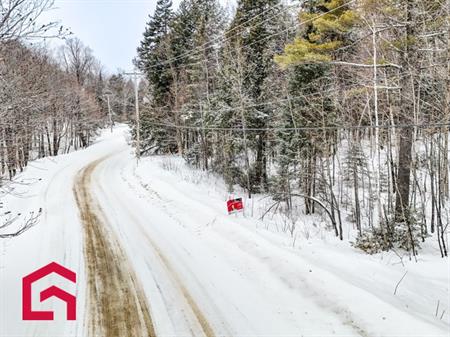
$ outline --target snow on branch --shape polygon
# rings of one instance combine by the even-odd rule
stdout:
[[[33,227],[37,224],[42,213],[42,209],[38,209],[40,210],[37,212],[32,211],[23,221],[22,225],[18,226],[20,227],[11,232],[3,233],[0,234],[0,239],[4,239],[9,238],[16,237],[22,234]],[[11,228],[12,225],[20,221],[21,213],[16,214],[18,215],[11,216],[11,212],[5,212],[2,217],[7,217],[6,220],[0,221],[0,232],[7,228]],[[1,215],[0,218],[1,220]]]

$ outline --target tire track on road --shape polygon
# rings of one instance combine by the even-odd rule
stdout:
[[[205,315],[200,308],[188,290],[183,284],[180,278],[173,268],[168,260],[162,253],[158,246],[148,235],[146,231],[145,232],[141,226],[139,226],[140,231],[147,241],[153,248],[155,252],[170,276],[173,280],[180,290],[184,298],[191,309],[205,336],[208,337],[215,337],[214,331],[207,319]]]
[[[315,297],[314,301],[321,307],[330,311],[341,320],[343,325],[348,326],[359,336],[364,337],[370,337],[371,335],[362,325],[362,324],[356,321],[352,312],[346,308],[335,303],[331,300],[314,290],[311,285],[306,283],[306,280],[300,278],[299,280],[303,285],[304,289],[307,289],[314,294],[314,296],[306,294],[304,296]],[[149,184],[144,182],[137,174],[136,169],[134,169],[133,174],[141,188],[142,188],[149,194],[149,198],[156,199],[160,202],[160,205],[168,215],[175,220],[177,219],[174,213],[169,211],[171,209],[165,206],[167,202],[157,191],[153,190]],[[266,264],[265,257],[256,249],[250,249],[251,245],[247,247],[239,245],[236,239],[232,238],[231,241],[236,248],[261,262],[261,263]],[[169,271],[171,271],[171,267],[164,255],[160,254],[158,247],[148,235],[145,230],[141,227],[142,234],[156,250],[157,253]],[[294,286],[286,279],[280,278],[280,280],[291,288]],[[176,282],[178,275],[174,274]],[[122,175],[122,179],[126,180],[125,176]],[[178,281],[181,286],[183,285]]]
[[[122,210],[127,211],[129,218],[136,224],[139,231],[145,239],[148,244],[148,248],[154,252],[165,271],[167,276],[173,283],[176,288],[180,291],[180,295],[184,298],[185,302],[192,313],[194,321],[193,324],[198,324],[198,326],[205,337],[216,337],[214,330],[203,312],[193,297],[185,286],[178,274],[174,269],[169,261],[155,242],[148,234],[142,226],[141,222],[134,216],[132,211],[124,203]]]
[[[137,337],[157,337],[151,317],[148,302],[129,260],[113,232],[105,226],[105,218],[101,209],[92,197],[89,188],[92,174],[99,163],[103,161],[106,157],[93,162],[78,173],[73,189],[80,213],[84,231],[84,252],[87,271],[87,309],[86,313],[87,335],[91,337],[126,337],[130,336]]]
[[[147,243],[150,250],[152,250],[160,264],[165,271],[165,274],[175,287],[174,290],[179,291],[188,309],[191,313],[191,332],[193,332],[194,324],[198,328],[196,336],[200,333],[206,337],[217,337],[213,327],[209,321],[206,314],[203,311],[184,283],[180,276],[174,268],[172,264],[162,251],[159,244],[156,243],[143,226],[142,222],[138,219],[130,208],[128,203],[123,203],[121,211],[126,211],[128,218],[138,227],[136,227]],[[134,188],[124,176],[122,171],[120,177],[132,191]],[[106,195],[107,193],[100,185],[100,190]],[[155,197],[159,200],[162,198],[155,192]],[[231,336],[231,332],[226,335]]]

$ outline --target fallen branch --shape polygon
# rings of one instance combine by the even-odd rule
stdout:
[[[394,295],[396,295],[398,288],[400,284],[405,277],[408,272],[407,270],[405,273],[399,281],[396,286],[394,291]]]
[[[30,216],[20,228],[16,231],[12,233],[0,234],[0,239],[6,239],[16,237],[22,234],[30,229],[36,225],[39,221],[39,217],[40,217],[42,213],[42,209],[38,209],[40,210],[35,214],[36,213],[31,211]],[[17,220],[18,216],[14,218],[7,220],[0,228],[3,229],[9,226],[10,226]]]

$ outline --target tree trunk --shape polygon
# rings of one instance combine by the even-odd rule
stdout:
[[[414,35],[414,28],[413,13],[414,7],[413,0],[406,0],[406,31],[405,42],[406,44],[401,63],[403,76],[401,78],[401,115],[399,118],[400,124],[408,124],[412,121],[407,117],[412,115],[414,111],[415,90],[414,70],[413,66],[415,62],[413,41]],[[409,222],[409,201],[412,156],[413,134],[413,129],[409,127],[401,127],[399,131],[400,142],[398,156],[397,188],[395,212],[395,218],[396,222]]]

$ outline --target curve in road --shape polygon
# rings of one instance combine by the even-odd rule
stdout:
[[[148,302],[136,275],[130,264],[126,255],[114,233],[105,226],[104,216],[101,209],[96,203],[90,192],[89,188],[92,174],[97,166],[106,157],[93,162],[80,171],[75,181],[74,192],[83,225],[85,246],[84,251],[87,274],[87,335],[92,336],[122,337],[129,336],[156,336]]]

